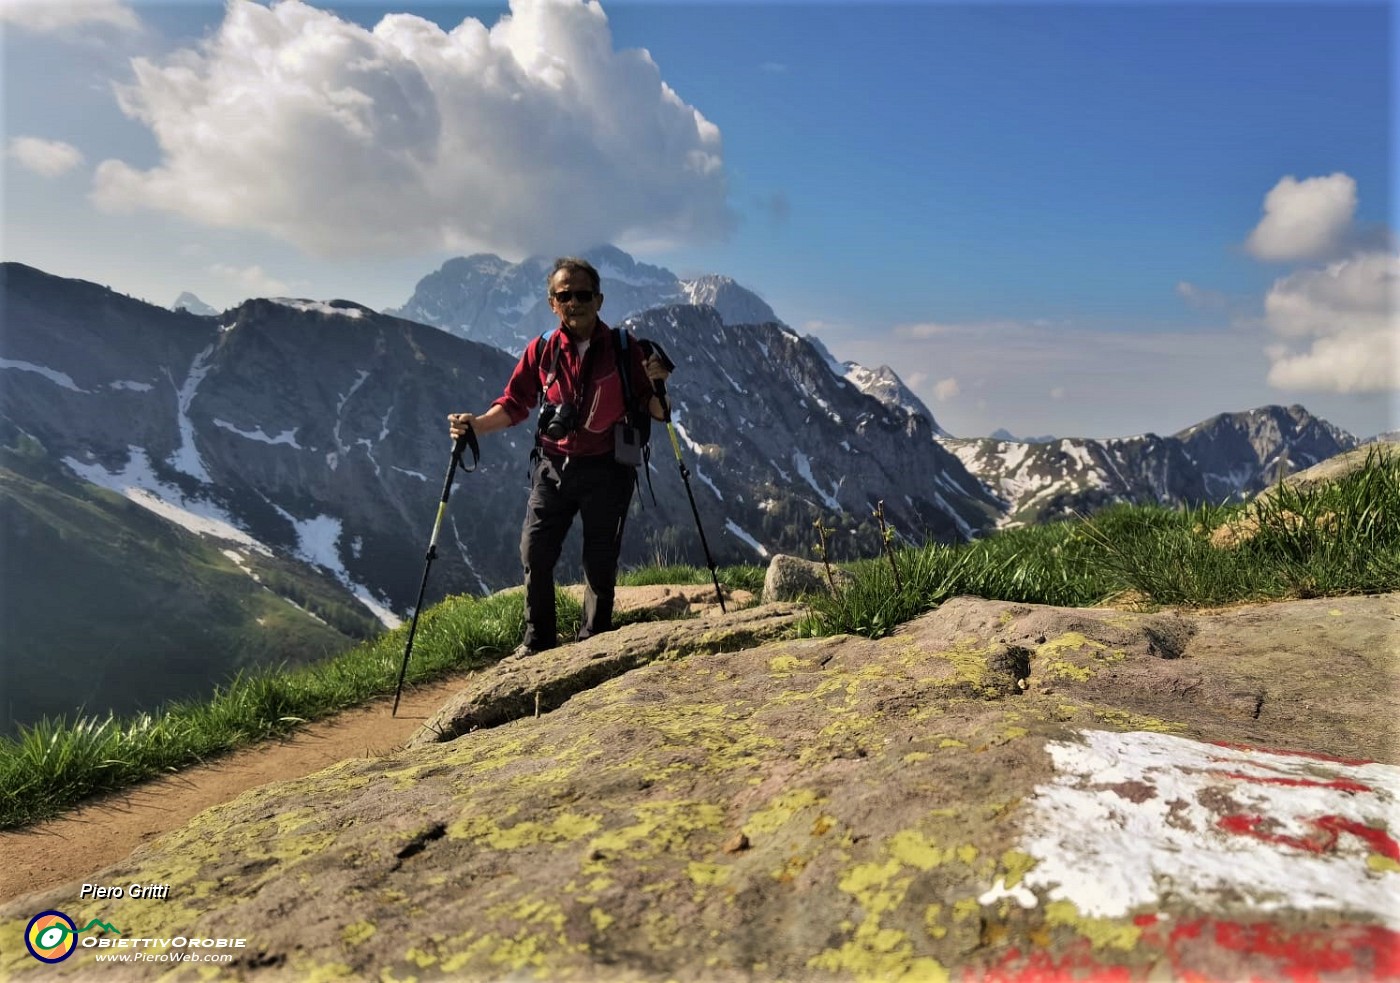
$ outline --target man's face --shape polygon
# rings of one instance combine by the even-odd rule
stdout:
[[[549,300],[551,307],[571,333],[584,337],[590,336],[597,321],[597,316],[602,304],[603,296],[593,290],[590,277],[583,271],[561,269],[551,277],[549,289]],[[590,299],[583,300],[584,295]]]

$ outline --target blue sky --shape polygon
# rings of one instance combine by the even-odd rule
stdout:
[[[571,251],[607,238],[682,275],[723,272],[761,294],[794,329],[819,336],[838,357],[894,366],[952,433],[1093,436],[1170,433],[1216,413],[1294,402],[1362,437],[1400,426],[1394,243],[1395,18],[1390,6],[1304,3],[1046,4],[630,3],[585,7],[570,0],[518,0],[513,6],[445,3],[171,4],[18,0],[4,8],[5,257],[167,304],[185,289],[222,308],[259,293],[351,298],[378,308],[403,304],[418,279],[455,254]]]

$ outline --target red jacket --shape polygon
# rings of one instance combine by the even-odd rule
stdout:
[[[538,404],[542,389],[548,401],[557,404],[572,402],[579,408],[580,426],[557,442],[540,434],[540,442],[547,453],[569,456],[611,455],[613,451],[613,426],[625,418],[625,398],[618,371],[614,332],[600,320],[596,325],[583,358],[579,358],[574,341],[561,326],[547,336],[535,339],[526,347],[502,395],[491,404],[503,406],[513,426],[525,419]],[[627,348],[631,366],[630,383],[635,411],[649,415],[649,403],[654,391],[643,364],[643,354],[634,337],[629,334]]]

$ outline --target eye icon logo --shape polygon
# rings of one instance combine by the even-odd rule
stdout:
[[[26,945],[31,955],[44,963],[58,963],[69,957],[76,947],[78,931],[74,922],[62,911],[50,910],[36,915],[28,924],[25,937]]]

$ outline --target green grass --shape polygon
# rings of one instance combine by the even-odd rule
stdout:
[[[0,829],[20,827],[52,817],[88,798],[123,788],[289,731],[306,722],[325,717],[395,691],[409,630],[407,624],[323,662],[296,669],[281,668],[242,674],[204,701],[172,702],[156,712],[123,719],[114,716],[47,719],[21,729],[17,739],[0,737]],[[454,596],[423,612],[416,631],[405,686],[492,664],[520,644],[525,626],[519,591],[483,597]],[[632,571],[618,577],[621,585],[712,583],[708,569],[674,568]],[[579,629],[582,606],[561,590],[556,591],[560,637],[569,638]],[[761,590],[763,568],[729,567],[718,570],[723,586]],[[648,612],[619,612],[614,620],[620,625],[648,620]]]
[[[898,590],[889,557],[845,566],[856,577],[853,587],[838,596],[811,598],[812,613],[798,628],[803,635],[850,633],[880,638],[899,624],[957,595],[1066,606],[1090,606],[1124,598],[1141,607],[1209,607],[1241,602],[1400,591],[1400,454],[1371,450],[1364,466],[1336,482],[1301,492],[1286,484],[1252,503],[1182,509],[1118,505],[1086,519],[1013,530],[958,547],[934,546],[895,553],[901,579]],[[1211,536],[1219,527],[1248,520],[1258,530],[1231,549],[1212,546]]]
[[[956,594],[1064,606],[1085,606],[1129,598],[1139,607],[1207,607],[1238,602],[1400,591],[1400,453],[1384,459],[1373,452],[1364,468],[1331,485],[1301,493],[1285,487],[1254,504],[1188,509],[1116,506],[1089,519],[1009,531],[967,544],[896,551],[899,585],[889,556],[842,565],[855,577],[851,586],[837,597],[809,598],[811,613],[796,628],[802,636],[852,633],[878,638]],[[58,814],[85,799],[173,771],[394,691],[406,641],[407,624],[316,666],[242,676],[204,702],[179,703],[130,719],[43,720],[13,740],[0,738],[0,829],[20,827]],[[491,663],[516,647],[523,633],[523,609],[518,591],[486,598],[452,597],[423,613],[406,682],[419,683]],[[621,585],[712,583],[709,569],[669,565],[628,571],[618,578]],[[745,565],[717,570],[723,585],[759,593],[766,569]],[[1211,545],[1213,531],[1249,517],[1259,526],[1252,537],[1227,550]],[[578,628],[580,605],[559,590],[560,633],[565,638]],[[641,620],[644,615],[619,615],[618,623]]]

